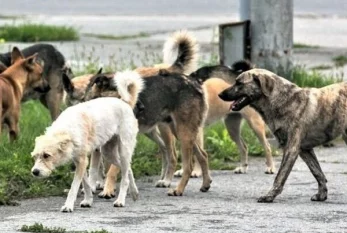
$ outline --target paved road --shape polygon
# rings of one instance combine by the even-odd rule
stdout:
[[[208,193],[199,193],[200,179],[191,179],[187,189],[183,197],[166,197],[166,189],[153,188],[156,177],[137,181],[140,193],[140,198],[137,202],[127,199],[126,207],[120,209],[112,207],[113,200],[108,201],[97,199],[91,209],[76,208],[73,213],[60,213],[59,210],[64,201],[63,197],[56,197],[23,201],[21,207],[0,207],[0,232],[14,232],[24,224],[42,223],[46,226],[56,226],[63,227],[69,230],[99,230],[103,228],[112,232],[254,232],[347,232],[347,226],[347,169],[347,151],[343,144],[331,149],[320,148],[316,151],[328,180],[329,196],[327,202],[321,203],[310,202],[310,198],[316,191],[317,186],[314,179],[303,162],[299,159],[290,176],[284,191],[272,204],[260,204],[256,202],[257,197],[267,191],[271,186],[274,176],[263,174],[264,162],[262,158],[250,158],[251,165],[248,175],[237,175],[227,171],[212,171],[213,181],[211,189]],[[275,158],[278,166],[280,157]]]

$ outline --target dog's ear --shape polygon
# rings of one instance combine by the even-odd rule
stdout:
[[[19,59],[24,59],[24,57],[22,53],[17,47],[13,47],[11,55],[11,64],[12,64]]]
[[[59,143],[59,150],[62,151],[66,151],[70,145],[72,141],[71,142],[71,137],[67,134],[62,134],[58,136],[60,137],[59,140],[60,140]]]
[[[64,72],[63,74],[62,72],[62,78],[64,90],[68,93],[70,93],[74,91],[74,87],[68,75]]]
[[[98,70],[97,75],[102,73],[103,68],[102,67]]]
[[[270,96],[274,88],[275,83],[273,78],[264,74],[257,74],[251,73],[253,80],[257,82],[261,88],[264,95],[268,97],[269,96]]]
[[[8,67],[1,62],[0,63],[0,73],[4,72]]]

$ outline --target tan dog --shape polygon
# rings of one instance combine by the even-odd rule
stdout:
[[[17,138],[19,133],[19,127],[18,123],[19,121],[21,100],[25,91],[30,88],[40,92],[46,92],[50,89],[46,80],[42,78],[42,65],[38,64],[36,61],[37,54],[31,56],[27,58],[25,58],[17,47],[14,47],[12,51],[12,65],[5,70],[4,72],[0,74],[0,89],[1,109],[0,111],[2,124],[6,124],[9,129],[9,137],[11,142]]]

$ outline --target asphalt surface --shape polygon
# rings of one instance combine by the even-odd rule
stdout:
[[[36,222],[49,227],[62,227],[69,231],[84,230],[99,230],[103,229],[113,232],[268,232],[347,232],[347,224],[345,220],[347,216],[347,164],[346,148],[340,144],[333,148],[320,148],[316,149],[323,170],[327,176],[329,193],[328,200],[323,203],[311,202],[309,197],[316,193],[317,185],[314,179],[301,159],[298,160],[287,182],[283,193],[275,199],[275,203],[265,204],[256,203],[257,198],[268,191],[274,179],[274,175],[267,175],[263,173],[265,166],[263,158],[250,158],[250,168],[248,174],[240,175],[234,174],[230,171],[212,171],[213,182],[210,191],[206,193],[199,192],[201,179],[191,179],[183,197],[170,197],[166,195],[167,189],[154,188],[157,177],[136,180],[140,193],[139,201],[134,202],[128,196],[125,208],[114,208],[112,204],[114,200],[105,200],[95,197],[93,208],[83,209],[78,207],[81,197],[77,200],[75,209],[73,213],[63,213],[59,211],[64,202],[65,197],[55,197],[23,201],[19,207],[0,207],[0,232],[16,232],[24,224],[30,225]],[[281,157],[277,155],[276,162],[278,168]],[[174,179],[175,186],[178,179]]]

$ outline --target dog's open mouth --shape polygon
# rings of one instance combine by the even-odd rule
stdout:
[[[242,108],[250,103],[250,98],[246,96],[244,96],[240,97],[240,98],[236,100],[231,102],[230,106],[230,110],[234,111],[238,111],[242,109]]]

